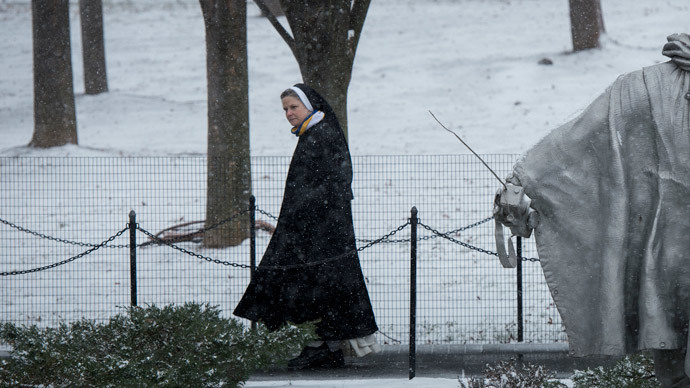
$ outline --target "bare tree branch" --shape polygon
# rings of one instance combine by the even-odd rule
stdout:
[[[275,16],[271,11],[266,5],[263,0],[254,0],[255,3],[266,16],[270,22],[289,47],[297,59],[296,50],[296,45],[294,39],[280,23]]]

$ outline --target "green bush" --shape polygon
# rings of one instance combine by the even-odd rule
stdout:
[[[508,361],[502,361],[493,366],[487,364],[484,377],[468,379],[467,384],[460,381],[460,388],[565,388],[568,387],[555,379],[555,373],[548,370],[542,366],[535,365],[528,363],[524,366],[515,359]]]
[[[583,371],[576,371],[572,379],[575,388],[659,388],[660,384],[655,376],[653,360],[647,353],[639,353],[634,355],[626,356],[611,366],[605,367],[598,367],[594,370],[590,369]]]
[[[0,326],[0,342],[11,345],[10,359],[0,361],[0,387],[34,386],[107,388],[112,387],[144,388],[155,387],[236,387],[242,384],[254,370],[285,362],[308,341],[315,337],[313,325],[288,326],[276,332],[270,332],[261,325],[255,330],[246,329],[238,320],[222,318],[217,307],[189,303],[179,306],[172,305],[161,308],[150,306],[144,308],[130,307],[104,324],[83,320],[53,328],[21,327],[8,323]]]

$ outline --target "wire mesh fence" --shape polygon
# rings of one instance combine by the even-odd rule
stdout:
[[[0,158],[0,272],[22,271],[51,265],[79,256],[62,265],[41,271],[0,277],[0,321],[51,326],[59,322],[85,318],[105,320],[130,303],[132,290],[129,233],[116,234],[128,225],[130,211],[135,211],[138,227],[157,236],[187,236],[174,242],[182,251],[163,244],[151,244],[152,238],[144,232],[136,233],[136,293],[138,305],[195,302],[217,305],[230,317],[249,280],[250,245],[247,239],[236,247],[214,248],[205,246],[202,237],[191,233],[204,228],[206,215],[207,161],[203,156],[170,157],[72,158]],[[354,180],[353,216],[359,247],[361,264],[378,323],[381,343],[408,343],[410,286],[410,228],[403,228],[393,236],[371,244],[407,222],[415,205],[421,225],[417,240],[417,343],[507,343],[517,338],[517,291],[515,270],[502,269],[496,257],[486,252],[495,251],[491,214],[493,197],[499,183],[473,155],[435,155],[427,156],[353,156]],[[524,340],[543,343],[567,340],[560,319],[547,288],[538,261],[523,262]],[[256,230],[256,255],[259,260],[271,237],[269,230],[279,213],[289,157],[252,157],[252,191],[256,199],[256,220],[266,228]],[[482,155],[501,177],[509,172],[518,155]],[[526,240],[522,250],[525,257],[537,257],[532,240]],[[111,238],[107,245],[92,249]]]

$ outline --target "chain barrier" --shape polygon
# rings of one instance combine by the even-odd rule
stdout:
[[[54,237],[41,233],[33,231],[0,218],[0,223],[4,224],[10,227],[25,233],[41,238],[61,243],[72,245],[85,247],[112,248],[117,248],[121,249],[126,248],[130,248],[130,244],[110,245],[101,246],[100,244],[87,243],[65,239]],[[247,209],[238,213],[237,213],[228,218],[210,226],[198,230],[197,233],[201,233],[218,227],[224,224],[232,221],[238,217],[252,210],[253,209]],[[142,247],[151,245],[155,242],[149,241],[135,245],[138,247]],[[271,217],[275,218],[275,217],[262,211],[261,212]]]
[[[69,263],[89,254],[100,248],[129,248],[131,244],[111,245],[107,245],[130,228],[128,226],[100,244],[86,243],[68,240],[54,237],[30,230],[0,218],[1,223],[20,231],[41,238],[61,243],[85,247],[91,247],[87,251],[62,261],[45,266],[27,270],[0,272],[0,277],[26,274],[51,269]],[[220,264],[229,265],[245,268],[249,268],[249,266],[240,264],[226,262],[219,260],[206,257],[176,246],[163,240],[140,228],[137,223],[137,228],[152,238],[152,241],[157,241],[162,244],[166,244],[187,254]],[[253,209],[249,208],[228,218],[208,227],[200,229],[199,232],[207,231],[220,226],[235,219]],[[151,241],[135,245],[139,247],[150,245]]]
[[[48,265],[27,270],[0,272],[0,277],[28,274],[46,270],[67,264],[83,257],[101,248],[129,248],[130,244],[116,245],[107,245],[130,229],[129,225],[112,236],[99,244],[91,244],[53,237],[42,233],[35,232],[0,218],[0,223],[20,231],[42,238],[62,243],[90,248],[86,251],[62,261]],[[356,249],[322,260],[305,263],[276,266],[259,266],[264,270],[287,270],[318,266],[348,257],[380,243],[405,243],[410,242],[411,238],[401,239],[390,239],[412,223],[409,218],[404,224],[377,239],[356,239],[357,242],[367,243]],[[422,241],[440,237],[465,248],[489,255],[498,256],[496,252],[476,247],[450,236],[478,226],[493,219],[493,216],[466,226],[443,233],[419,221],[416,223],[432,234],[415,240]],[[147,242],[135,245],[139,247],[153,244],[166,245],[178,251],[205,261],[237,268],[252,269],[250,265],[242,264],[220,260],[205,256],[175,245],[173,241],[163,239],[140,227],[137,222],[135,228],[150,238]],[[200,229],[194,233],[202,233],[219,227],[253,210],[276,221],[278,218],[254,205],[246,209],[208,227]],[[379,332],[385,337],[396,343],[402,342],[380,331]],[[519,258],[524,261],[539,262],[538,258]]]
[[[464,242],[458,240],[445,234],[438,231],[426,225],[420,221],[418,221],[418,224],[435,235],[462,246],[471,250],[472,250],[489,255],[498,256],[498,253],[486,250],[482,248],[476,247]],[[519,257],[523,261],[537,262],[540,260],[536,258],[531,258]],[[483,220],[479,222],[486,222],[486,220]],[[494,217],[488,218],[490,219]]]
[[[386,239],[383,240],[379,239],[361,239],[359,238],[355,240],[360,243],[370,243],[376,241],[379,243],[401,243],[410,242],[410,239],[398,239],[394,240]],[[275,216],[257,207],[256,211],[276,221],[279,219]],[[453,231],[449,232],[447,233],[452,233]]]
[[[0,272],[0,276],[6,276],[19,275],[37,272],[54,268],[71,262],[89,254],[95,251],[100,248],[107,246],[107,244],[123,234],[125,231],[129,230],[129,227],[126,227],[100,244],[95,245],[89,249],[77,255],[65,260],[45,266],[31,269],[27,270],[17,271]]]
[[[430,236],[426,236],[418,238],[417,241],[422,241],[432,239],[439,237],[448,236],[462,232],[473,228],[481,225],[495,218],[491,216],[484,219],[469,225],[462,227],[443,233],[434,234]],[[382,240],[380,239],[357,239],[356,242],[368,243],[376,241],[378,243],[409,243],[411,239],[407,238],[405,239],[393,239],[395,240],[387,239]],[[277,221],[277,217],[269,213],[258,208],[256,208],[256,211],[272,219]]]
[[[257,207],[255,207],[255,211],[256,211],[276,221],[279,219],[275,216]]]
[[[114,248],[129,248],[129,244],[123,245],[112,245],[100,246],[99,244],[87,243],[58,238],[46,235],[42,233],[36,232],[23,227],[17,225],[11,222],[4,220],[0,218],[0,223],[4,224],[19,231],[33,235],[37,237],[66,244],[85,247],[97,247]]]
[[[210,226],[199,229],[196,233],[203,233],[210,230],[217,228],[227,223],[232,221],[241,216],[253,210],[250,206],[249,208],[248,208],[237,213]]]
[[[305,263],[277,266],[270,266],[266,265],[259,267],[263,270],[285,270],[301,268],[321,265],[347,257],[353,254],[364,250],[378,243],[382,240],[386,239],[407,227],[411,223],[408,221],[389,233],[376,240],[356,249],[325,259],[317,261]],[[162,240],[149,232],[137,226],[137,229],[148,236],[153,239],[159,240],[161,243],[186,254],[196,257],[200,259],[218,264],[240,268],[252,268],[248,265],[225,261],[211,258],[188,250],[177,246],[170,242]]]
[[[485,223],[495,218],[492,216],[487,218],[469,225],[462,227],[443,233],[435,234],[430,236],[418,237],[416,241],[422,241],[436,238],[444,235],[448,236],[476,227]],[[406,243],[411,242],[409,238],[405,239],[398,239],[394,240],[380,241],[383,243]],[[361,239],[356,240],[362,242],[374,241],[375,240]]]
[[[437,238],[439,237],[444,238],[454,243],[476,251],[498,257],[497,253],[473,246],[455,239],[450,236],[476,227],[495,219],[491,216],[472,224],[442,233],[419,222],[420,225],[434,234],[417,238],[417,241],[423,241]],[[390,239],[388,238],[396,233],[409,224],[409,220],[408,223],[403,225],[393,232],[378,239],[357,239],[356,242],[367,243],[364,247],[357,250],[349,252],[318,262],[313,262],[315,265],[344,257],[356,252],[366,249],[373,245],[380,243],[409,243],[411,238],[399,239]],[[255,206],[255,211],[276,221],[279,219],[270,213]],[[533,258],[524,258],[523,256],[522,261],[530,261],[534,262],[540,260]]]
[[[184,248],[180,247],[176,245],[171,242],[161,239],[148,231],[142,228],[137,225],[136,229],[140,231],[146,235],[153,240],[157,241],[159,244],[166,245],[170,247],[188,255],[196,257],[200,259],[218,264],[240,268],[244,268],[246,269],[251,268],[249,265],[230,262],[225,261],[208,257],[188,250]]]
[[[199,234],[219,227],[227,223],[232,221],[241,216],[252,211],[251,207],[247,209],[234,214],[233,215],[210,226],[199,229],[195,232]],[[148,241],[137,245],[137,247],[142,247],[155,244],[162,245],[167,245],[171,246],[170,244],[178,241],[173,240],[171,241],[162,239],[154,235],[147,231],[138,228],[138,223],[136,228],[148,235],[152,239]]]
[[[379,329],[378,332],[378,333],[391,340],[395,343],[400,344],[403,342],[397,339],[392,337]]]
[[[58,238],[35,232],[0,218],[1,223],[23,232],[42,238],[62,243],[86,247],[91,247],[87,251],[63,261],[46,266],[29,270],[19,271],[0,272],[0,276],[18,275],[50,269],[76,260],[100,248],[129,248],[129,244],[115,245],[107,245],[112,241],[130,228],[127,227],[100,244],[95,244],[79,242]],[[262,269],[271,270],[284,270],[315,266],[321,265],[347,257],[367,249],[374,245],[381,243],[403,243],[410,242],[410,238],[402,239],[390,239],[411,224],[409,220],[385,235],[377,239],[358,239],[357,242],[366,242],[365,246],[325,259],[306,263],[278,266],[261,266]],[[426,225],[419,220],[418,224],[433,234],[418,238],[417,241],[429,240],[440,237],[474,251],[494,256],[499,255],[495,252],[479,248],[458,240],[450,236],[457,233],[476,227],[489,221],[494,218],[492,216],[472,224],[443,233]],[[175,245],[173,241],[164,240],[142,228],[137,223],[136,228],[149,237],[151,240],[137,245],[139,247],[155,244],[166,245],[183,253],[206,261],[222,265],[248,269],[249,265],[225,261],[205,256]],[[202,233],[219,227],[253,210],[262,214],[272,219],[277,220],[275,216],[255,206],[235,214],[230,217],[208,227],[199,229],[196,233]],[[523,261],[536,262],[540,259],[521,257]]]
[[[411,223],[408,221],[389,233],[376,240],[356,249],[333,256],[322,260],[306,263],[282,265],[263,265],[259,268],[263,270],[285,270],[316,266],[321,265],[345,258],[355,253],[360,252],[372,246],[389,237],[394,235],[408,226]],[[203,260],[210,261],[219,264],[228,265],[241,268],[251,268],[248,265],[229,262],[210,258],[184,249],[167,242],[162,242],[172,248],[189,255],[197,257]],[[151,236],[150,233],[142,229],[137,228],[143,233]]]

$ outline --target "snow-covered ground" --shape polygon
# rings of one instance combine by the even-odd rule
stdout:
[[[602,49],[572,55],[567,0],[375,0],[371,5],[358,49],[348,100],[351,149],[354,155],[467,153],[459,143],[433,121],[428,110],[457,132],[479,153],[521,153],[554,127],[573,117],[620,74],[666,60],[660,53],[667,34],[689,31],[689,3],[685,0],[601,0],[607,33],[602,39]],[[0,135],[0,155],[147,155],[202,154],[206,151],[206,86],[203,24],[198,3],[191,0],[106,0],[104,15],[109,93],[97,96],[83,95],[78,9],[73,6],[72,41],[75,90],[77,94],[79,146],[48,150],[25,149],[33,130],[31,18],[28,1],[0,1]],[[251,151],[253,155],[290,155],[294,147],[278,98],[279,92],[300,80],[298,68],[289,48],[250,2],[248,23]],[[550,58],[554,65],[539,65],[541,58]]]
[[[429,109],[480,153],[521,153],[558,125],[574,117],[620,74],[667,60],[660,53],[668,34],[690,31],[690,3],[686,0],[601,0],[606,28],[601,49],[572,54],[567,0],[372,0],[357,54],[348,101],[351,151],[355,155],[426,155],[468,153],[429,116]],[[84,96],[77,3],[72,6],[72,42],[79,145],[46,150],[26,148],[33,132],[31,17],[29,0],[0,2],[0,156],[152,156],[203,155],[206,151],[206,85],[203,23],[198,3],[191,0],[105,0],[105,32],[109,93],[97,96]],[[277,97],[283,89],[301,80],[297,65],[288,47],[250,2],[248,24],[251,151],[254,156],[291,155],[295,143]],[[249,382],[248,387],[397,387],[434,388],[459,386],[455,379],[417,378],[409,382],[405,379]],[[539,65],[543,57],[551,60],[553,65]]]

